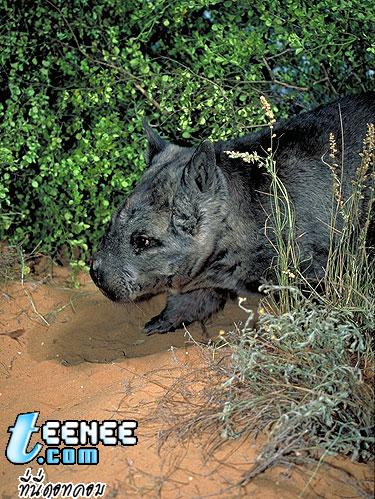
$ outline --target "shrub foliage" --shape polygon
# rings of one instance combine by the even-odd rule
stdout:
[[[170,1],[72,0],[42,0],[14,2],[1,0],[0,60],[0,238],[30,250],[37,246],[41,250],[55,255],[63,249],[69,258],[81,259],[82,266],[89,251],[99,240],[115,204],[128,191],[144,169],[142,118],[147,117],[173,139],[188,142],[208,137],[219,139],[246,132],[266,122],[258,102],[260,93],[267,96],[280,117],[313,107],[339,95],[365,90],[373,85],[375,47],[373,26],[374,6],[369,0],[320,0],[310,4],[294,0],[217,1],[189,0]]]

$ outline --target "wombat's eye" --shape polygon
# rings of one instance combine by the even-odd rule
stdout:
[[[139,234],[137,234],[132,236],[132,244],[135,250],[138,251],[146,248],[150,246],[151,244],[151,240],[145,235]]]

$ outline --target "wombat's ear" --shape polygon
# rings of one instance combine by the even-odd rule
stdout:
[[[215,151],[213,143],[209,141],[203,141],[197,149],[196,149],[190,162],[185,168],[183,176],[183,182],[187,185],[193,185],[198,188],[201,192],[205,192],[209,190],[214,190],[220,187],[220,183],[221,177],[217,168]]]
[[[159,153],[164,149],[166,145],[166,141],[163,140],[154,129],[150,127],[150,125],[143,119],[143,125],[146,135],[148,142],[148,150],[146,156],[146,161],[151,164],[153,157]]]

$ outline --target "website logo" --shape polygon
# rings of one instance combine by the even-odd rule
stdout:
[[[39,412],[19,413],[13,425],[8,428],[10,436],[5,453],[7,460],[13,464],[26,464],[36,459],[38,464],[57,465],[55,464],[71,465],[75,464],[82,465],[97,465],[99,461],[99,451],[97,447],[100,444],[106,446],[133,446],[137,444],[137,438],[134,433],[138,425],[137,421],[131,420],[116,421],[112,420],[99,421],[71,420],[64,421],[54,420],[47,421],[39,427],[37,423]],[[30,441],[34,433],[39,433],[43,443],[38,442],[29,450]]]

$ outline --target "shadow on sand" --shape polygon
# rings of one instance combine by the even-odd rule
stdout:
[[[182,329],[167,334],[147,336],[143,333],[143,325],[152,317],[158,314],[164,308],[166,297],[162,295],[135,304],[117,305],[110,302],[93,286],[87,286],[85,291],[64,290],[62,295],[66,297],[66,306],[63,311],[51,316],[51,325],[47,328],[39,325],[30,335],[28,348],[30,355],[37,360],[55,359],[66,366],[76,365],[82,362],[99,363],[108,363],[127,358],[143,356],[165,351],[173,347],[181,347],[191,344],[191,340]],[[206,325],[208,336],[212,338],[218,335],[220,330],[232,330],[234,322],[238,324],[246,318],[246,314],[238,306],[236,302],[229,302],[223,311],[215,315]],[[190,335],[198,342],[207,341],[199,323],[194,323],[188,327]],[[253,309],[257,306],[259,295],[251,295],[246,304]]]

